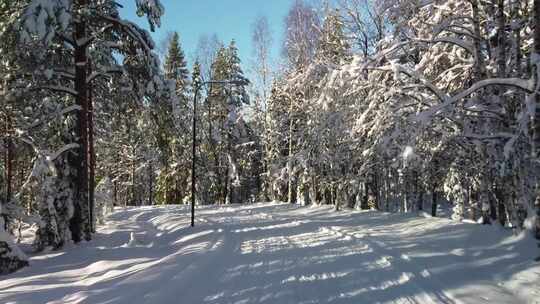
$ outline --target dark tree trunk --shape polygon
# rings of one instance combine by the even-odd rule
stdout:
[[[136,199],[136,182],[135,178],[136,172],[136,165],[134,160],[133,159],[131,166],[131,202],[130,204],[134,206],[138,205]]]
[[[414,173],[415,179],[415,190],[417,201],[417,209],[420,211],[424,210],[423,209],[423,190],[420,188],[423,188],[419,185],[419,181],[418,172],[415,171]]]
[[[224,179],[224,194],[223,201],[225,205],[227,202],[227,196],[229,199],[229,203],[232,203],[232,199],[230,195],[230,187],[231,189],[229,174],[230,176],[230,162],[228,157],[227,155],[226,165],[226,169]],[[231,149],[231,139],[229,130],[227,130],[227,153],[230,153]]]
[[[497,220],[498,218],[500,224],[504,227],[506,225],[507,217],[507,212],[504,200],[505,197],[502,190],[498,188],[495,193],[497,202],[496,201],[497,207]],[[509,199],[513,200],[513,198],[514,194],[512,193],[509,198]]]
[[[163,191],[164,199],[164,204],[170,204],[169,191],[169,176],[168,167],[167,169],[168,164],[164,164],[165,166],[164,178],[165,182],[165,186]]]
[[[362,198],[361,207],[360,205],[361,210],[365,210],[369,209],[368,204],[369,196],[368,183],[366,182],[363,187],[364,192]]]
[[[118,184],[116,180],[113,183],[114,187],[113,194],[113,200],[114,200],[113,204],[114,206],[118,205]]]
[[[484,62],[482,54],[482,49],[480,37],[482,37],[480,28],[479,13],[478,0],[470,0],[471,5],[472,9],[473,21],[473,29],[475,37],[478,37],[474,39],[474,54],[475,64],[474,68],[476,81],[483,79],[484,75]]]
[[[540,92],[536,91],[535,93],[535,100],[536,106],[534,126],[533,135],[533,158],[539,158],[540,142]],[[535,22],[534,27],[534,51],[536,60],[539,61],[540,51],[540,0],[534,0],[534,14],[533,14]],[[535,233],[537,238],[540,239],[540,196],[537,192],[537,196],[535,202],[535,206],[537,215]],[[538,76],[540,73],[540,62],[535,62],[535,66],[533,70],[536,76],[532,76],[535,78],[538,89],[540,80]],[[537,180],[537,188],[540,187]]]
[[[5,174],[6,190],[6,197],[5,202],[10,202],[12,195],[12,190],[13,168],[13,146],[10,138],[7,138],[6,142],[5,163],[6,170]],[[11,122],[9,116],[6,119],[6,133],[10,134],[9,133],[11,128]]]
[[[5,183],[6,191],[5,196],[6,194],[5,201],[6,203],[10,201],[12,196],[12,187],[13,165],[13,149],[10,137],[8,137],[5,143],[6,149],[4,157],[5,167],[6,168],[5,173]],[[8,116],[6,119],[6,134],[9,134],[11,128],[10,119]],[[0,216],[4,216],[4,229],[7,230],[8,228],[8,219],[6,214],[0,214]],[[0,198],[0,208],[2,202]]]
[[[536,158],[540,157],[540,106],[540,92],[535,92],[536,110],[535,114],[535,118],[533,130],[533,157]],[[536,53],[536,56],[540,56],[540,0],[534,0],[534,18],[535,22],[534,39],[534,53]],[[533,77],[537,83],[540,81],[537,76],[540,72],[536,70],[540,67],[540,63],[537,63],[535,67],[533,67]]]
[[[179,184],[178,176],[175,176],[174,180],[175,186],[175,195],[174,193],[175,200],[175,204],[181,204],[181,198]]]
[[[381,195],[379,177],[379,173],[378,175],[377,172],[373,175],[373,191],[372,189],[374,200],[375,200],[372,207],[373,207],[377,210],[380,210],[380,199]]]
[[[225,173],[224,179],[223,196],[223,203],[224,205],[227,204],[228,191],[229,185],[229,167],[227,163],[227,167]]]
[[[498,76],[502,78],[506,76],[506,36],[505,29],[506,21],[504,11],[504,0],[497,0],[497,28],[498,26],[497,35],[497,46],[498,52],[497,54]]]
[[[515,39],[514,49],[513,53],[515,54],[515,77],[522,77],[522,70],[523,72],[522,61],[523,57],[521,48],[522,44],[521,31],[521,27],[514,27],[513,29],[514,41]],[[512,12],[512,22],[518,23],[521,16],[520,15],[520,11],[521,3],[515,3]]]
[[[288,154],[287,166],[288,176],[288,203],[295,203],[294,190],[293,160],[293,134],[294,128],[293,105],[293,100],[291,97],[290,101],[288,117],[289,117],[289,122]]]
[[[434,218],[437,214],[437,199],[436,186],[433,186],[432,189],[432,199],[431,214]]]
[[[93,93],[92,88],[90,84],[88,84],[88,158],[89,166],[88,187],[89,191],[88,194],[89,216],[89,220],[91,224],[91,231],[95,233],[94,220],[94,210],[95,202],[94,198],[95,190],[95,161],[94,138],[94,126],[93,119],[94,115],[93,100]],[[91,61],[89,61],[88,75],[91,73],[92,69]]]
[[[88,224],[84,222],[88,220],[88,161],[87,157],[88,145],[88,135],[87,128],[88,108],[86,76],[87,76],[87,46],[83,45],[76,45],[74,49],[75,78],[76,104],[82,109],[78,111],[76,119],[75,133],[77,138],[76,141],[79,146],[76,150],[76,154],[70,158],[70,166],[75,169],[76,175],[73,208],[74,206],[74,213],[70,223],[70,228],[73,240],[76,244],[81,241],[83,237],[87,240],[91,240],[91,231]],[[74,28],[74,41],[82,41],[86,36],[86,23],[84,17],[80,16],[76,20]],[[87,6],[89,0],[78,0],[74,6],[74,10]]]
[[[498,218],[498,214],[497,216],[498,211],[497,198],[496,198],[494,193],[487,193],[489,194],[488,198],[490,207],[490,217],[492,222],[496,221]],[[495,189],[495,193],[497,188],[494,184],[493,187]]]
[[[154,205],[153,204],[153,167],[151,163],[149,166],[149,194],[148,205],[150,206]]]

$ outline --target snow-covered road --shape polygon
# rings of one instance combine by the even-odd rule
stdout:
[[[125,303],[129,304],[256,303],[540,303],[540,266],[532,261],[536,252],[533,242],[510,234],[495,227],[459,223],[448,220],[372,212],[332,212],[326,207],[310,208],[279,204],[255,204],[255,205],[199,208],[196,228],[189,228],[189,214],[186,206],[147,207],[118,210],[110,216],[109,223],[100,229],[95,241],[56,252],[32,256],[30,268],[0,279],[0,303],[34,304],[49,303],[89,303],[94,304]]]

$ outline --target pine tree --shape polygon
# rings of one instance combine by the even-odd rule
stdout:
[[[233,186],[237,189],[241,179],[240,174],[241,168],[237,165],[236,154],[233,150],[235,143],[246,134],[245,123],[240,115],[241,105],[250,102],[246,87],[249,83],[242,70],[235,41],[233,40],[228,47],[221,47],[217,52],[216,57],[212,65],[213,84],[211,84],[208,97],[206,101],[208,128],[208,142],[206,146],[210,164],[210,172],[212,172],[212,185],[214,201],[226,203],[231,200],[231,195],[234,201],[241,196],[233,194],[238,192],[238,189],[232,190]]]
[[[81,109],[76,114],[72,130],[74,135],[73,139],[77,144],[69,155],[68,163],[75,174],[73,186],[73,214],[70,225],[71,234],[74,241],[79,243],[83,238],[90,241],[93,228],[91,219],[93,203],[89,195],[89,185],[93,184],[89,179],[89,169],[92,165],[88,153],[93,145],[92,133],[93,125],[89,122],[91,87],[105,76],[115,76],[124,77],[125,83],[132,88],[130,92],[141,99],[145,95],[161,95],[166,88],[158,74],[157,57],[152,53],[153,43],[147,33],[131,23],[124,21],[119,17],[118,4],[114,1],[104,1],[98,6],[87,0],[78,0],[73,3],[64,1],[46,1],[32,0],[24,9],[18,24],[21,44],[38,44],[43,46],[36,51],[64,53],[64,61],[70,61],[70,67],[54,65],[58,62],[49,62],[50,68],[44,83],[29,87],[29,90],[46,90],[55,94],[63,94]],[[152,28],[159,23],[159,18],[163,13],[163,8],[157,0],[151,1],[137,1],[137,7],[140,14],[146,14]],[[90,60],[95,55],[99,61],[105,56],[108,64],[91,65]],[[113,51],[122,54],[124,59],[121,65],[112,56]],[[39,18],[45,14],[51,18]],[[120,40],[131,43],[115,43]],[[38,69],[29,73],[41,72]],[[56,71],[73,71],[68,73]]]
[[[342,61],[346,62],[352,60],[351,51],[351,47],[345,34],[344,23],[338,9],[328,13],[324,20],[317,48],[316,56],[321,60],[330,62],[328,63],[338,64]]]
[[[226,202],[225,188],[226,178],[224,177],[226,173],[224,155],[226,135],[224,130],[227,113],[227,104],[229,93],[227,85],[216,83],[209,84],[209,92],[205,101],[206,115],[206,121],[208,125],[208,130],[206,135],[207,147],[205,152],[207,155],[210,184],[212,185],[209,189],[209,194],[211,201],[222,203]],[[217,51],[214,61],[211,66],[212,82],[226,81],[229,77],[228,70],[226,48],[222,46]]]
[[[189,84],[189,70],[186,63],[185,56],[180,44],[179,38],[179,34],[176,32],[174,32],[169,45],[168,52],[165,58],[164,69],[164,74],[166,79],[173,80],[175,81],[177,93],[178,96],[184,96],[186,89]]]
[[[229,76],[225,79],[234,83],[231,86],[231,101],[237,109],[239,107],[243,104],[249,104],[249,96],[246,89],[250,82],[244,75],[243,71],[241,67],[241,61],[238,54],[238,51],[235,40],[232,40],[227,50],[227,63],[228,67],[227,76]]]
[[[179,203],[183,200],[185,192],[182,190],[187,186],[188,174],[190,166],[188,161],[189,155],[189,140],[190,120],[188,115],[191,111],[188,104],[190,85],[189,76],[189,72],[183,51],[179,41],[179,35],[175,32],[170,40],[164,66],[164,74],[166,79],[174,83],[175,90],[177,98],[166,100],[153,106],[153,115],[155,122],[158,127],[154,132],[160,151],[160,164],[162,169],[158,178],[158,193],[159,201],[166,203]]]
[[[19,119],[19,105],[13,102],[13,94],[7,94],[7,76],[19,67],[12,62],[17,58],[16,35],[13,34],[11,25],[14,20],[20,16],[17,13],[25,3],[22,1],[15,1],[0,0],[0,39],[2,42],[0,46],[0,52],[3,56],[0,59],[0,80],[0,114],[0,157],[2,164],[0,167],[0,179],[2,187],[0,187],[0,275],[8,274],[28,265],[28,260],[14,241],[14,239],[9,230],[11,222],[17,215],[18,212],[23,213],[20,207],[16,203],[13,198],[12,179],[12,170],[14,148],[12,134],[12,121]]]

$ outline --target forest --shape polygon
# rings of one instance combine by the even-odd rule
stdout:
[[[292,1],[284,22],[284,41],[276,41],[267,17],[261,16],[252,24],[252,62],[241,62],[236,40],[222,42],[215,34],[202,37],[193,56],[188,55],[180,41],[184,28],[170,33],[165,41],[154,42],[151,31],[161,26],[161,17],[168,12],[166,0],[135,0],[137,16],[147,19],[150,32],[121,16],[122,3],[112,0],[0,0],[0,274],[12,273],[30,264],[20,245],[23,230],[32,232],[32,252],[62,251],[68,244],[91,243],[111,212],[118,207],[185,205],[201,208],[262,202],[281,202],[303,206],[325,206],[329,212],[352,209],[415,214],[419,212],[487,225],[497,225],[516,234],[524,231],[540,239],[540,0],[380,0]],[[271,45],[280,43],[281,55],[278,63],[270,58]],[[447,206],[450,213],[439,214]]]

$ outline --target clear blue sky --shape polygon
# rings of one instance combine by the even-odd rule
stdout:
[[[272,55],[274,59],[278,59],[284,30],[284,18],[293,0],[160,0],[165,8],[165,15],[162,20],[162,26],[151,34],[158,45],[170,31],[177,31],[180,35],[181,43],[189,60],[196,47],[200,36],[204,34],[210,35],[216,33],[220,39],[227,44],[234,38],[237,43],[245,72],[248,68],[249,60],[252,56],[251,37],[251,26],[258,15],[264,15],[268,18],[273,36],[273,44]],[[121,17],[135,22],[148,30],[147,19],[137,17],[135,9],[135,0],[122,0],[118,2],[125,7],[121,10]]]

